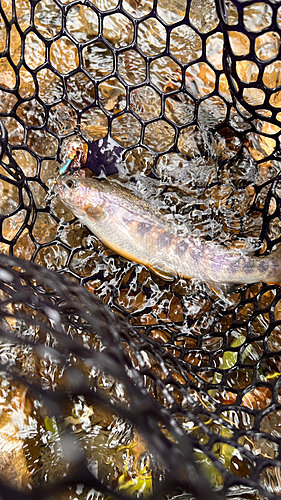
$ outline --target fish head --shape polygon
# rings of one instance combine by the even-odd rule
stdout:
[[[101,193],[96,185],[88,179],[69,174],[60,177],[57,181],[57,191],[61,200],[67,208],[68,207],[74,215],[80,218],[85,215],[85,207],[92,207],[93,210],[101,204]]]

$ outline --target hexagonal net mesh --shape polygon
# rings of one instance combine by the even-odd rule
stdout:
[[[107,176],[128,187],[166,215],[187,226],[193,234],[229,247],[268,254],[280,240],[280,201],[281,181],[279,172],[280,98],[280,5],[273,0],[258,1],[218,0],[121,0],[69,1],[2,1],[0,5],[0,193],[0,268],[1,394],[0,437],[1,447],[0,470],[1,498],[91,499],[96,498],[152,497],[273,499],[281,493],[280,458],[281,287],[277,284],[259,283],[240,287],[232,292],[230,304],[220,300],[207,286],[194,280],[176,279],[171,283],[108,250],[64,207],[57,197],[46,196],[67,153],[70,141],[78,139],[87,153],[88,175]]]

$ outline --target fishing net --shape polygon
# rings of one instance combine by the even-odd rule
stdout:
[[[0,327],[1,335],[0,494],[3,499],[43,498],[68,500],[124,497],[274,499],[281,493],[280,456],[281,291],[279,284],[260,283],[236,288],[225,302],[206,285],[193,280],[176,279],[170,284],[140,265],[130,262],[107,249],[69,212],[51,190],[62,161],[68,158],[73,141],[79,141],[87,156],[88,175],[106,176],[127,187],[175,221],[185,224],[194,235],[257,254],[269,254],[280,240],[280,66],[280,36],[281,8],[278,1],[149,0],[39,1],[18,0],[0,3],[0,224]]]

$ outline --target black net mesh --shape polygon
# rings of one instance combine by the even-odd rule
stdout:
[[[56,198],[47,195],[74,138],[88,153],[86,167],[95,174],[107,176],[128,187],[164,213],[187,225],[191,233],[233,248],[244,248],[257,253],[269,253],[280,240],[280,89],[280,2],[270,1],[155,0],[37,1],[18,0],[10,2],[1,0],[0,7],[0,114],[1,118],[0,215],[1,362],[0,471],[2,498],[47,498],[68,500],[131,496],[159,498],[232,498],[255,499],[274,498],[281,493],[280,456],[281,289],[278,284],[253,284],[235,289],[227,306],[206,285],[193,280],[178,279],[169,284],[141,266],[128,261],[106,249]]]

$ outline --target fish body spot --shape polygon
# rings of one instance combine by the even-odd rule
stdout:
[[[133,221],[134,223],[133,218],[130,218],[127,214],[123,214],[122,216],[122,220],[126,226],[130,226],[132,223]]]
[[[194,261],[198,264],[202,259],[204,254],[204,250],[203,246],[199,246],[192,250],[191,256]]]
[[[189,245],[188,244],[186,241],[179,241],[176,246],[175,252],[179,257],[183,257],[187,250]]]
[[[239,270],[242,258],[241,260],[240,256],[238,259],[233,262],[230,263],[229,269],[232,274],[236,274]]]
[[[152,230],[154,226],[152,223],[146,222],[140,222],[138,225],[137,229],[137,233],[142,236],[146,236]]]
[[[215,255],[215,259],[213,260],[211,260],[211,270],[216,273],[218,273],[223,269],[225,262],[225,253],[222,252]]]
[[[259,263],[258,268],[260,272],[265,273],[268,269],[268,263],[262,258]]]
[[[171,244],[173,239],[173,235],[170,233],[166,231],[162,231],[158,237],[157,242],[159,249],[166,248]]]
[[[249,273],[253,272],[254,266],[254,262],[251,260],[246,260],[246,261],[243,265],[243,271],[247,274],[251,274]]]
[[[85,212],[88,217],[91,221],[96,222],[102,218],[104,217],[104,213],[100,205],[94,206],[88,203],[84,209]]]

